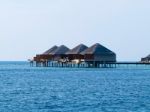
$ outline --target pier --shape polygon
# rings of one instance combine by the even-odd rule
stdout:
[[[145,58],[144,57],[141,61],[135,62],[118,62],[116,58],[116,53],[115,53],[102,45],[98,43],[97,43],[88,48],[86,45],[82,44],[77,45],[77,46],[72,49],[70,49],[64,45],[58,46],[54,46],[43,53],[42,54],[38,54],[32,59],[34,60],[30,60],[30,66],[41,67],[58,67],[79,68],[116,68],[120,66],[126,66],[128,67],[130,65],[139,66],[139,65],[143,66],[150,65],[149,57]]]
[[[45,61],[35,62],[31,61],[30,64],[30,66],[35,67],[51,67],[66,68],[116,68],[122,66],[126,67],[131,66],[132,66],[132,65],[136,67],[137,66],[147,66],[147,64],[150,68],[150,63],[146,62],[148,63],[136,62],[82,62],[78,63],[66,62],[59,62]]]

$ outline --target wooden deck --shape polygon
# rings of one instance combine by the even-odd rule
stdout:
[[[67,62],[62,62],[46,61],[38,61],[40,62],[34,61],[30,61],[30,66],[41,67],[61,67],[76,68],[115,68],[119,66],[123,66],[136,65],[134,66],[141,65],[141,66],[144,65],[142,66],[150,65],[150,63],[134,62],[83,62],[76,64],[77,63]]]
[[[125,65],[150,65],[150,63],[138,62],[119,62],[109,63],[108,61],[108,64],[112,64]]]

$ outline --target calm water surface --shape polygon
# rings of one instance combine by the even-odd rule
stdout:
[[[29,64],[26,62],[0,62],[0,112],[150,112],[150,68],[143,68],[131,69],[127,68],[117,69],[97,69],[79,68],[81,69],[73,68],[41,68],[29,67]]]

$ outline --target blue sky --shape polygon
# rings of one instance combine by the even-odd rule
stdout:
[[[95,43],[100,43],[117,53],[117,61],[132,61],[140,60],[140,58],[149,54],[150,50],[149,44],[150,40],[150,0],[27,0],[23,1],[19,0],[4,0],[0,2],[0,52],[1,50],[0,60],[26,60],[31,57],[38,53],[42,53],[43,52],[55,44],[58,45],[64,44],[71,48],[78,44],[83,43],[89,46]]]

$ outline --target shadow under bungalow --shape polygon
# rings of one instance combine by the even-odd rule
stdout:
[[[70,49],[64,45],[58,46],[54,46],[48,50],[41,54],[36,55],[33,60],[32,62],[32,66],[43,67],[102,67],[100,68],[107,67],[115,67],[111,64],[108,63],[115,63],[116,61],[116,54],[112,51],[102,45],[98,43],[95,44],[90,47],[85,46],[87,45],[81,44],[77,46],[72,49]]]

